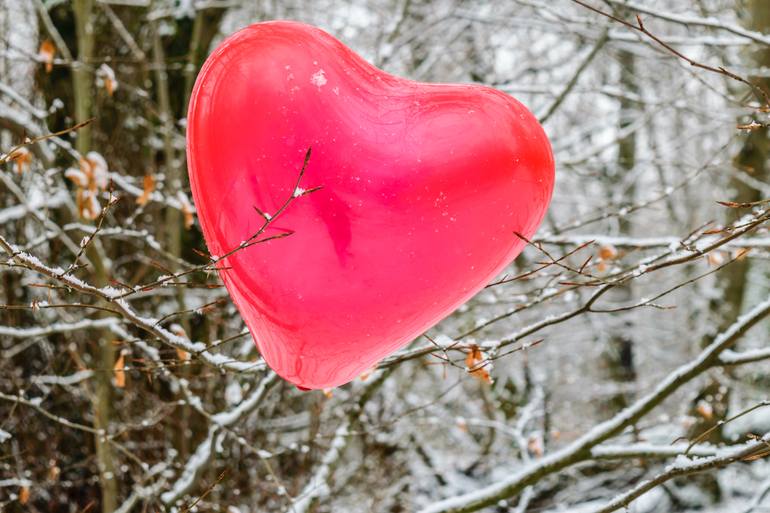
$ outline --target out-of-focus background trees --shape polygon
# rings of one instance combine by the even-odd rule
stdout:
[[[0,0],[0,510],[9,511],[411,512],[484,511],[496,512],[673,511],[758,512],[770,510],[770,405],[768,262],[769,175],[770,3],[765,0],[505,0],[315,0]],[[516,96],[540,118],[551,138],[557,162],[557,183],[552,208],[538,235],[506,273],[455,314],[362,379],[333,391],[302,393],[278,379],[262,364],[250,336],[208,262],[188,188],[184,146],[186,104],[198,70],[213,46],[241,26],[267,19],[295,19],[319,25],[388,72],[423,81],[486,83]]]

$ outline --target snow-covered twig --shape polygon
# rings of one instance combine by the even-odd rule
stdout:
[[[645,249],[679,247],[682,242],[681,238],[669,236],[657,237],[639,237],[613,236],[594,234],[581,234],[575,235],[551,236],[533,239],[533,242],[557,245],[573,245],[577,246],[588,243],[592,243],[602,246],[612,246],[620,248],[632,248]],[[770,238],[762,237],[745,237],[728,242],[723,246],[726,248],[770,248]]]
[[[651,7],[628,0],[608,0],[608,2],[622,8],[632,11],[645,14],[664,20],[690,27],[695,26],[721,30],[746,38],[754,42],[766,45],[770,45],[770,36],[756,31],[749,30],[739,26],[714,18],[705,18],[693,15],[683,15],[652,8]]]
[[[150,467],[145,474],[141,482],[135,485],[131,493],[115,511],[114,513],[130,513],[136,504],[141,500],[156,497],[167,483],[165,475],[167,470],[170,465],[168,461],[164,461]],[[158,478],[152,483],[146,486],[144,483],[154,478]]]
[[[71,421],[63,417],[56,415],[41,407],[39,399],[28,399],[24,397],[5,394],[0,392],[0,399],[7,401],[24,405],[34,409],[49,419],[63,426],[74,429],[87,432],[94,435],[104,436],[106,434],[90,426]]]
[[[650,459],[657,458],[661,459],[674,458],[687,452],[690,444],[684,443],[680,443],[668,445],[662,445],[646,443],[632,443],[628,444],[621,444],[615,445],[605,444],[597,446],[591,449],[591,459],[620,459],[641,458]],[[705,445],[696,447],[689,450],[689,455],[695,457],[703,457],[718,455],[722,449],[712,446]]]
[[[328,449],[324,454],[317,468],[309,481],[305,486],[302,491],[293,502],[289,510],[290,513],[305,513],[309,511],[311,506],[316,499],[329,493],[328,482],[332,473],[332,469],[341,457],[347,442],[349,435],[350,422],[347,418],[336,430]]]
[[[626,507],[634,500],[650,490],[674,478],[701,472],[750,458],[759,453],[766,453],[770,447],[770,432],[759,439],[731,448],[718,456],[691,459],[683,456],[678,457],[674,463],[666,467],[665,471],[650,479],[641,482],[628,491],[618,496],[605,505],[592,511],[592,513],[610,513]]]
[[[82,370],[66,376],[44,375],[33,376],[31,380],[33,383],[45,385],[52,385],[69,386],[77,384],[91,378],[94,373],[92,370]]]
[[[33,211],[44,208],[56,208],[64,204],[68,198],[67,192],[63,190],[58,190],[53,195],[44,197],[42,196],[26,204],[16,205],[0,210],[0,224],[2,224],[22,218]]]
[[[302,491],[294,500],[287,513],[307,513],[316,501],[329,493],[329,482],[350,438],[350,432],[360,425],[360,414],[366,403],[377,389],[382,386],[385,380],[391,373],[392,369],[377,372],[368,378],[368,383],[362,387],[357,401],[348,407],[347,414],[345,418],[336,430],[331,442],[327,450]]]
[[[135,311],[125,299],[120,299],[121,292],[111,287],[100,288],[89,284],[73,276],[64,274],[63,270],[45,265],[37,258],[26,253],[9,243],[4,237],[0,236],[0,246],[12,260],[18,264],[61,283],[73,289],[101,299],[113,305],[124,318],[139,328],[153,335],[165,343],[194,355],[206,363],[216,367],[237,372],[253,373],[258,372],[264,368],[264,362],[241,362],[222,355],[209,352],[206,345],[201,342],[194,342],[159,325],[158,320],[140,315]]]
[[[232,410],[223,411],[211,417],[212,422],[208,430],[207,436],[198,446],[193,454],[187,462],[176,480],[171,486],[169,490],[161,494],[160,498],[164,504],[171,505],[181,498],[193,488],[200,474],[206,467],[210,461],[214,447],[225,438],[223,430],[231,427],[257,408],[261,403],[269,391],[278,381],[277,375],[271,371],[259,383],[247,398]]]
[[[102,318],[98,319],[83,319],[68,323],[59,322],[50,324],[46,326],[38,326],[26,328],[18,328],[7,326],[0,326],[0,335],[15,338],[27,338],[45,336],[57,333],[64,333],[89,329],[97,329],[111,326],[119,320],[113,318]]]
[[[598,300],[612,289],[640,276],[695,260],[742,237],[763,225],[770,217],[770,211],[764,211],[756,215],[749,215],[735,223],[735,227],[722,237],[710,237],[699,241],[695,235],[678,240],[676,245],[669,244],[666,251],[647,257],[633,265],[599,281],[570,285],[562,289],[552,290],[537,298],[504,313],[483,321],[470,330],[466,331],[454,339],[459,341],[513,315],[542,302],[561,296],[568,290],[574,290],[587,285],[593,285],[597,288],[582,305],[576,308],[538,320],[508,335],[492,340],[482,342],[478,344],[486,349],[495,350],[509,346],[548,327],[567,321],[585,313],[590,313]],[[436,348],[432,343],[418,348],[405,350],[381,361],[379,367],[389,367],[411,359],[422,357],[433,353]],[[457,344],[453,345],[453,350],[465,350],[465,344]]]
[[[757,362],[770,359],[770,349],[757,349],[755,350],[737,351],[729,350],[725,351],[720,357],[721,363],[725,365],[737,365]]]
[[[770,314],[770,297],[754,307],[726,330],[714,338],[698,357],[673,371],[651,392],[638,400],[607,421],[601,423],[566,447],[544,457],[534,464],[527,467],[507,478],[475,491],[440,501],[425,508],[421,513],[462,513],[471,512],[493,504],[500,500],[519,493],[526,487],[544,477],[591,457],[591,450],[606,440],[620,433],[651,411],[674,392],[719,362],[719,355],[733,344],[752,327]]]

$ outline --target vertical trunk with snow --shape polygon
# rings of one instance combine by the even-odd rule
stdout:
[[[634,329],[627,316],[620,314],[605,335],[605,345],[602,352],[601,363],[612,388],[601,405],[611,414],[627,406],[634,395],[626,388],[637,378],[634,363]],[[612,199],[626,203],[633,202],[635,188],[629,176],[633,171],[636,163],[637,137],[634,132],[618,141],[618,151],[615,168],[609,170],[607,179],[608,195],[613,193],[622,195]],[[620,50],[618,59],[620,66],[620,83],[622,90],[635,95],[638,91],[635,73],[635,59],[632,51]],[[618,131],[623,132],[634,122],[637,111],[635,103],[624,95],[620,100]],[[616,288],[614,298],[619,304],[626,304],[633,299],[633,290],[629,283]],[[620,218],[617,222],[618,235],[625,236],[631,235],[631,224],[628,218]]]
[[[734,169],[728,184],[726,200],[742,203],[758,201],[764,197],[762,192],[753,186],[756,182],[766,183],[768,176],[768,165],[767,160],[770,155],[770,144],[767,127],[750,131],[745,137],[741,148],[734,160]],[[745,299],[751,284],[748,278],[751,264],[749,259],[743,258],[732,263],[718,275],[717,292],[710,300],[712,331],[717,332],[734,322],[745,308]],[[691,436],[697,436],[709,429],[714,428],[708,439],[713,442],[722,441],[722,429],[717,424],[727,416],[729,393],[723,378],[716,372],[710,382],[692,401],[692,416],[698,420],[691,430]],[[748,29],[763,33],[770,31],[770,3],[764,0],[750,0],[746,3],[744,23]],[[770,49],[763,46],[749,51],[746,66],[761,69],[770,66]],[[726,209],[725,224],[734,222],[746,213],[745,209]],[[752,81],[766,91],[770,85],[770,78],[753,76]],[[760,113],[757,117],[757,121],[763,122],[766,116]]]
[[[36,63],[27,57],[38,53],[38,26],[34,0],[0,0],[0,31],[3,35],[0,43],[3,47],[3,56],[0,60],[0,80],[11,87],[14,91],[26,99],[31,100],[33,96],[34,76]]]
[[[95,436],[97,459],[102,497],[101,506],[103,513],[112,513],[118,506],[118,485],[114,450],[107,438],[111,422],[112,394],[111,370],[115,364],[116,353],[110,333],[105,329],[94,333],[97,337],[93,363],[101,370],[95,374],[93,396],[94,420],[94,428],[100,431],[105,436]],[[95,16],[93,0],[74,0],[73,7],[76,28],[77,48],[77,61],[73,67],[72,73],[75,104],[75,117],[77,122],[84,122],[94,116],[94,76]],[[96,246],[90,245],[85,253],[93,264],[93,282],[99,286],[106,286],[108,282],[108,272]],[[78,130],[76,141],[77,149],[83,156],[91,150],[91,125]]]

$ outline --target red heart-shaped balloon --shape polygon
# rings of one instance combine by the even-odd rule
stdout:
[[[301,23],[279,21],[255,24],[226,39],[207,60],[195,84],[189,109],[187,138],[190,182],[202,229],[212,256],[224,255],[255,235],[269,216],[276,216],[258,240],[282,234],[289,236],[251,245],[222,260],[220,275],[269,365],[283,378],[303,388],[327,388],[346,383],[438,322],[478,291],[518,255],[524,243],[515,233],[531,237],[545,214],[553,188],[554,166],[549,141],[533,115],[514,98],[486,86],[419,83],[393,76],[373,67],[325,31]],[[307,153],[312,148],[298,193],[294,188]],[[322,187],[309,195],[300,191]]]

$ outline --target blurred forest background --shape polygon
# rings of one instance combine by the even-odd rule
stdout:
[[[11,512],[460,512],[770,512],[770,348],[768,344],[769,198],[770,1],[764,0],[177,0],[0,0],[0,510]],[[384,70],[421,81],[484,83],[515,95],[542,121],[552,141],[557,163],[557,182],[552,208],[537,237],[506,273],[448,319],[361,379],[338,389],[304,393],[277,378],[260,360],[253,341],[207,260],[187,181],[184,138],[187,101],[200,64],[223,37],[248,24],[267,19],[295,19],[321,26]]]

